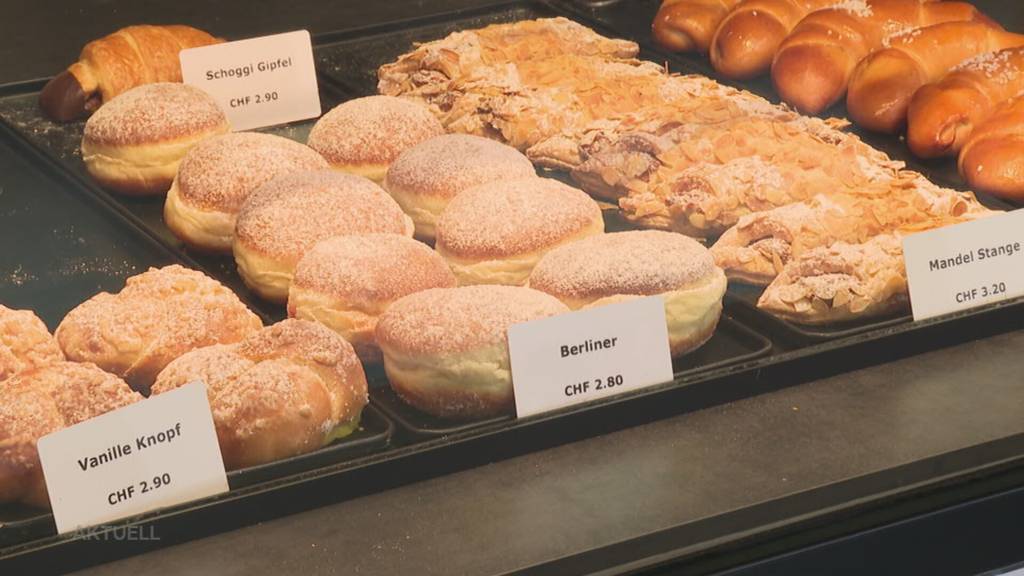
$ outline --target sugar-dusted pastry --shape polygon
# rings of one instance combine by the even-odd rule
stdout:
[[[937,187],[918,175],[907,171],[897,180],[860,189],[853,193],[840,193],[817,195],[810,200],[744,216],[736,225],[722,235],[712,248],[712,254],[731,279],[762,285],[770,283],[790,260],[809,250],[839,241],[858,244],[874,236],[937,219],[956,217],[985,210],[971,195]]]
[[[451,200],[462,191],[477,185],[498,181],[525,178],[535,176],[535,170],[530,160],[514,148],[483,137],[460,134],[447,134],[430,139],[404,151],[388,169],[384,187],[414,221],[417,238],[433,241],[437,219]]]
[[[183,159],[167,196],[164,208],[164,220],[170,230],[190,247],[202,250],[231,252],[237,214],[249,193],[275,177],[298,171],[326,169],[329,165],[318,153],[306,146],[286,138],[263,133],[242,132],[216,136],[202,142],[190,150]]]
[[[124,378],[133,388],[146,394],[158,373],[172,360],[193,349],[219,343],[233,343],[262,327],[261,321],[227,288],[202,273],[175,264],[130,277],[121,291],[115,294],[104,292],[97,294],[69,312],[56,330],[55,336],[68,360],[94,363],[103,369]]]
[[[18,373],[0,384],[0,504],[16,502],[42,508],[49,508],[49,500],[37,450],[37,441],[41,437],[141,400],[142,396],[135,392],[121,379],[90,364],[58,361]]]
[[[85,126],[81,147],[82,157],[88,172],[100,185],[120,193],[132,195],[159,195],[167,192],[176,174],[179,163],[192,146],[207,138],[228,132],[230,128],[227,118],[212,97],[198,88],[180,83],[154,83],[136,87],[115,97],[89,118]]]
[[[585,193],[555,180],[544,178],[529,178],[489,183],[470,188],[454,198],[442,214],[437,224],[436,249],[445,258],[461,285],[482,284],[523,285],[535,265],[545,253],[560,245],[589,236],[604,233],[604,223],[600,207]]]
[[[246,284],[262,297],[273,302],[285,303],[295,267],[304,254],[318,242],[331,237],[351,234],[390,233],[413,236],[413,222],[385,191],[368,179],[358,176],[324,170],[291,173],[271,180],[250,194],[238,213],[233,250],[239,273]]]
[[[31,310],[16,310],[0,305],[0,383],[18,373],[64,360],[64,355],[46,326]]]
[[[381,184],[391,162],[403,151],[430,138],[444,134],[444,128],[425,106],[415,101],[389,96],[369,96],[344,102],[322,116],[316,123],[309,134],[308,145],[322,155],[335,170],[360,175]]]
[[[673,356],[681,356],[701,346],[712,336],[722,311],[722,301],[727,283],[725,275],[706,248],[691,238],[676,233],[650,230],[612,233],[593,236],[561,246],[547,253],[533,269],[527,286],[555,296],[573,310],[594,307],[644,296],[660,295],[664,300],[670,347]]]
[[[209,45],[223,41],[201,30],[182,25],[153,26],[149,24],[124,27],[109,35],[86,44],[77,61],[47,83],[40,94],[40,106],[49,118],[59,121],[71,121],[91,113],[116,96],[139,85],[158,82],[182,82],[179,54],[183,49]]]
[[[378,322],[376,336],[383,353],[384,365],[390,385],[403,400],[419,410],[441,418],[474,419],[513,413],[514,404],[507,336],[507,330],[512,325],[568,312],[568,308],[554,297],[529,288],[504,286],[470,286],[427,290],[404,297],[391,305]]]
[[[454,287],[458,283],[445,261],[425,244],[407,237],[395,234],[342,235],[321,241],[305,254],[297,264],[288,299],[288,316],[319,322],[332,329],[350,342],[363,362],[380,363],[381,356],[374,334],[378,318],[393,301],[410,294],[432,288]]]
[[[225,466],[228,470],[253,466],[313,451],[352,432],[358,427],[360,415],[367,402],[367,384],[364,372],[351,345],[329,329],[313,322],[289,319],[255,332],[235,344],[204,347],[179,357],[160,373],[153,387],[154,394],[160,394],[197,380],[207,383],[210,405]]]

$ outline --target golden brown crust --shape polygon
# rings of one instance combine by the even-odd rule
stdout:
[[[153,388],[155,394],[167,392],[199,378],[206,383],[225,466],[234,469],[266,463],[315,450],[331,440],[336,427],[355,423],[367,401],[367,385],[364,372],[351,346],[346,341],[323,326],[302,320],[286,320],[250,335],[236,344],[211,346],[195,350],[170,363],[160,374]]]
[[[48,507],[49,503],[36,449],[37,438],[139,401],[143,398],[119,378],[101,370],[94,365],[68,362],[58,362],[21,373],[0,384],[0,502],[20,501],[36,507]]]
[[[12,377],[21,372],[65,360],[64,356],[57,343],[45,325],[31,310],[13,310],[0,304],[0,382]]]
[[[1000,197],[1017,201],[1024,199],[1024,97],[1019,97],[1005,103],[986,121],[976,128],[961,151],[958,164],[960,173],[972,188],[990,193]]]
[[[663,47],[675,51],[692,51],[707,52],[716,30],[723,19],[741,0],[669,0],[663,2],[654,19],[652,26],[652,33],[657,43]]]
[[[57,340],[69,360],[95,363],[102,368],[123,377],[137,390],[147,392],[155,377],[170,361],[193,349],[218,343],[234,342],[259,329],[262,323],[231,291],[202,273],[173,265],[128,278],[125,288],[117,294],[100,293],[69,312],[56,331]]]
[[[488,183],[467,190],[454,198],[442,214],[437,226],[437,246],[440,251],[461,258],[485,259],[502,258],[539,251],[551,247],[603,223],[600,206],[581,191],[552,179],[542,178],[529,178],[517,180]]]

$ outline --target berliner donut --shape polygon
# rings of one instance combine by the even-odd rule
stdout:
[[[234,343],[263,327],[260,319],[245,306],[234,293],[216,281],[199,272],[175,264],[127,278],[125,287],[117,294],[99,293],[69,312],[55,331],[56,339],[69,360],[94,363],[101,368],[124,378],[135,389],[147,395],[156,376],[170,361],[193,349],[219,343]]]
[[[351,345],[326,327],[303,320],[289,319],[254,333],[235,344],[210,346],[192,351],[171,362],[159,375],[153,387],[154,394],[160,394],[197,380],[205,381],[225,468],[234,469],[257,465],[313,451],[356,430],[362,410],[367,403],[367,382],[362,368]]]
[[[22,371],[43,366],[64,360],[64,356],[57,343],[45,325],[31,310],[13,310],[0,304],[0,383]]]
[[[168,191],[181,160],[192,146],[206,138],[228,132],[230,128],[227,118],[212,97],[196,87],[179,83],[157,83],[142,85],[116,96],[93,114],[85,124],[81,152],[88,173],[102,186],[123,194],[138,195],[159,195]]]
[[[693,239],[677,233],[650,230],[619,232],[590,237],[556,248],[544,256],[531,273],[528,286],[556,297],[573,310],[589,308],[637,297],[659,295],[663,296],[671,351],[675,358],[691,351],[705,343],[712,335],[720,318],[727,281],[723,270],[716,265],[708,249]]]
[[[351,343],[364,363],[380,363],[381,357],[374,335],[378,318],[391,303],[404,296],[431,288],[455,287],[457,282],[443,259],[426,245],[410,238],[394,234],[372,234],[335,237],[319,242],[299,260],[289,292],[288,316],[320,322],[335,331]]]
[[[239,272],[246,284],[262,297],[273,302],[286,303],[295,267],[304,254],[318,242],[333,236],[374,233],[390,233],[412,236],[413,224],[391,197],[374,183],[362,177],[325,170],[316,172],[298,172],[275,178],[252,193],[240,209],[236,224],[233,250]]]
[[[384,367],[391,386],[399,397],[412,406],[424,412],[441,418],[474,419],[514,412],[514,399],[506,331],[512,325],[568,312],[568,308],[554,297],[529,288],[505,286],[467,286],[469,287],[431,289],[407,296],[392,304],[384,313],[377,324],[376,337],[383,354]]]
[[[532,177],[537,174],[529,159],[513,147],[479,136],[460,134],[447,134],[432,138],[402,152],[387,170],[384,187],[413,220],[416,227],[416,236],[425,240],[433,240],[436,220],[452,198],[468,188],[490,182]]]
[[[0,384],[0,503],[18,502],[38,507],[49,508],[49,501],[37,450],[37,441],[41,437],[143,399],[121,379],[100,369],[94,365],[59,361],[48,365],[22,372]]]
[[[489,183],[473,187],[455,197],[441,215],[437,225],[436,249],[446,259],[461,285],[486,284],[523,285],[535,265],[546,252],[562,244],[603,232],[604,226],[601,210],[596,202],[580,190],[548,178],[527,178]]]
[[[308,145],[325,157],[335,170],[363,176],[381,184],[390,163],[403,151],[428,139],[446,133],[441,124],[425,106],[412,101],[390,96],[376,95],[346,101],[322,116],[313,127],[307,141]]]
[[[196,249],[227,252],[231,251],[237,213],[249,193],[275,177],[298,171],[328,169],[328,164],[321,156],[309,147],[283,137],[259,133],[244,132],[215,136],[200,143],[190,150],[181,162],[166,199],[164,210],[164,219],[169,229],[186,244]]]

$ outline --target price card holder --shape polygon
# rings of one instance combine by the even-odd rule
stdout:
[[[204,384],[196,382],[45,436],[38,440],[38,450],[58,532],[63,533],[228,491],[228,484]]]
[[[656,296],[631,300],[512,326],[508,332],[511,366],[517,413],[519,417],[529,416],[649,386],[672,381],[673,375],[663,298]]]
[[[919,320],[1000,301],[1024,295],[1024,209],[1013,212],[934,230],[914,234],[904,238],[903,247],[914,319]]]
[[[233,130],[240,131],[318,117],[321,110],[310,35],[306,30],[286,33],[183,50],[179,55],[184,82],[204,90],[215,98],[227,115]]]

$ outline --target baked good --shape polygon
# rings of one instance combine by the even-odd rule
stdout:
[[[725,273],[716,264],[709,251],[695,240],[676,233],[649,230],[612,233],[593,236],[556,248],[544,256],[531,273],[528,286],[556,297],[573,310],[595,307],[643,296],[661,295],[664,301],[670,348],[673,357],[681,356],[701,346],[712,336],[722,311],[722,300],[727,284]]]
[[[690,138],[681,138],[679,143],[653,154],[647,153],[651,168],[642,173],[630,172],[640,162],[618,161],[614,155],[598,154],[573,173],[578,180],[582,178],[578,173],[584,169],[607,180],[621,172],[616,179],[625,193],[618,202],[625,218],[641,227],[667,229],[702,238],[715,237],[737,223],[743,216],[807,199],[824,190],[851,192],[868,185],[893,179],[903,166],[852,136],[811,124],[805,119],[785,122],[769,119],[748,118],[734,120],[693,132]]]
[[[18,373],[64,360],[64,355],[46,326],[31,310],[16,310],[0,305],[0,383]]]
[[[436,220],[452,198],[468,188],[488,182],[531,177],[536,175],[532,162],[517,150],[495,141],[477,136],[460,134],[448,134],[432,138],[402,152],[388,169],[384,187],[412,219],[416,227],[416,237],[426,240],[433,240]]]
[[[209,137],[228,132],[230,128],[227,118],[214,99],[200,89],[180,83],[157,83],[142,85],[123,93],[109,101],[86,121],[81,147],[82,157],[88,172],[100,185],[120,193],[135,195],[156,195],[166,193],[177,171],[178,164],[192,146]]]
[[[707,52],[716,29],[729,12],[738,4],[740,0],[663,0],[652,24],[652,33],[655,41],[661,46],[673,51],[692,51]]]
[[[430,138],[444,134],[444,129],[427,108],[414,101],[388,96],[371,96],[350,100],[335,107],[319,119],[310,132],[307,143],[324,157],[334,169],[368,178],[378,183],[382,182],[389,165],[402,151]]]
[[[431,289],[407,296],[392,304],[380,318],[375,333],[383,354],[385,370],[392,389],[407,403],[419,410],[440,418],[473,419],[513,413],[514,401],[506,330],[512,325],[568,312],[566,306],[553,297],[538,291],[521,287],[495,286],[470,286],[468,287]]]
[[[453,199],[437,221],[436,250],[446,260],[461,285],[474,284],[492,284],[521,285],[526,281],[533,267],[546,252],[559,245],[605,231],[600,206],[583,192],[554,180],[545,178],[529,178],[488,183],[468,189]]]
[[[167,195],[164,210],[164,220],[170,230],[190,247],[202,250],[230,252],[237,214],[243,202],[252,191],[273,178],[292,172],[325,169],[329,167],[323,157],[309,147],[282,137],[262,133],[242,132],[212,137],[198,144],[188,152],[180,163],[177,174]]]
[[[845,94],[850,76],[857,63],[871,52],[883,47],[888,39],[905,31],[950,21],[988,20],[975,8],[967,2],[945,2],[923,3],[919,0],[846,0],[832,7],[812,12],[797,24],[779,47],[773,60],[771,73],[774,86],[782,99],[803,113],[818,114],[836,102]]]
[[[908,105],[915,92],[925,84],[936,81],[952,68],[969,58],[1006,48],[1024,45],[1024,35],[1014,34],[985,22],[947,22],[919,29],[890,38],[886,48],[874,52],[862,60],[852,73],[847,94],[847,110],[850,118],[863,127],[875,131],[894,134],[905,128]]]
[[[723,267],[730,279],[758,285],[768,285],[788,262],[815,248],[827,246],[839,241],[858,244],[874,236],[911,226],[918,226],[930,221],[984,212],[984,208],[970,195],[935,186],[917,174],[906,172],[890,182],[872,185],[849,192],[818,195],[806,201],[748,215],[721,236],[711,250],[719,266]]]
[[[413,239],[395,234],[370,234],[333,237],[318,243],[298,261],[289,291],[287,310],[290,317],[316,321],[332,329],[352,344],[363,363],[379,363],[381,358],[374,334],[378,318],[392,302],[409,294],[432,288],[454,287],[458,283],[444,260],[426,245]]]
[[[413,222],[386,192],[367,178],[327,170],[290,173],[271,180],[250,194],[242,206],[237,217],[233,250],[239,273],[247,285],[264,299],[285,304],[295,267],[304,254],[319,241],[335,236],[351,234],[390,233],[412,236]]]
[[[172,265],[129,277],[123,289],[115,294],[101,292],[70,311],[55,331],[56,339],[67,358],[73,361],[94,363],[102,369],[122,377],[136,390],[146,394],[158,373],[172,360],[193,349],[214,344],[235,342],[260,328],[263,323],[233,293],[218,282],[201,273],[178,265]]]
[[[1024,91],[1024,46],[982,54],[961,63],[937,82],[923,86],[914,94],[908,109],[907,145],[915,155],[926,158],[953,155],[959,152],[975,127],[990,117],[1000,104]]]
[[[21,372],[0,384],[0,503],[21,503],[41,508],[49,508],[49,499],[37,450],[37,441],[41,437],[141,400],[141,396],[130,389],[123,380],[90,364],[57,361],[53,363]]]
[[[747,79],[769,72],[773,58],[781,43],[801,19],[811,12],[838,4],[836,0],[742,0],[726,15],[716,29],[710,43],[709,54],[711,62],[717,72],[726,77],[736,79]]]
[[[182,82],[179,53],[183,49],[214,44],[222,41],[201,30],[181,25],[156,26],[148,25],[128,26],[85,45],[77,62],[48,82],[40,94],[40,106],[51,119],[59,121],[71,121],[91,113],[116,96],[136,86],[157,82]]]
[[[210,346],[194,350],[170,363],[159,375],[153,387],[154,394],[164,393],[197,380],[206,382],[209,401],[225,467],[230,470],[254,466],[313,451],[352,432],[358,427],[360,415],[367,402],[367,383],[364,372],[350,344],[326,327],[303,320],[288,319],[251,334],[236,344]]]
[[[958,165],[960,174],[973,189],[990,193],[999,197],[1019,202],[1024,200],[1024,97],[1017,97],[1006,102],[997,109],[990,118],[976,127],[960,152]]]

